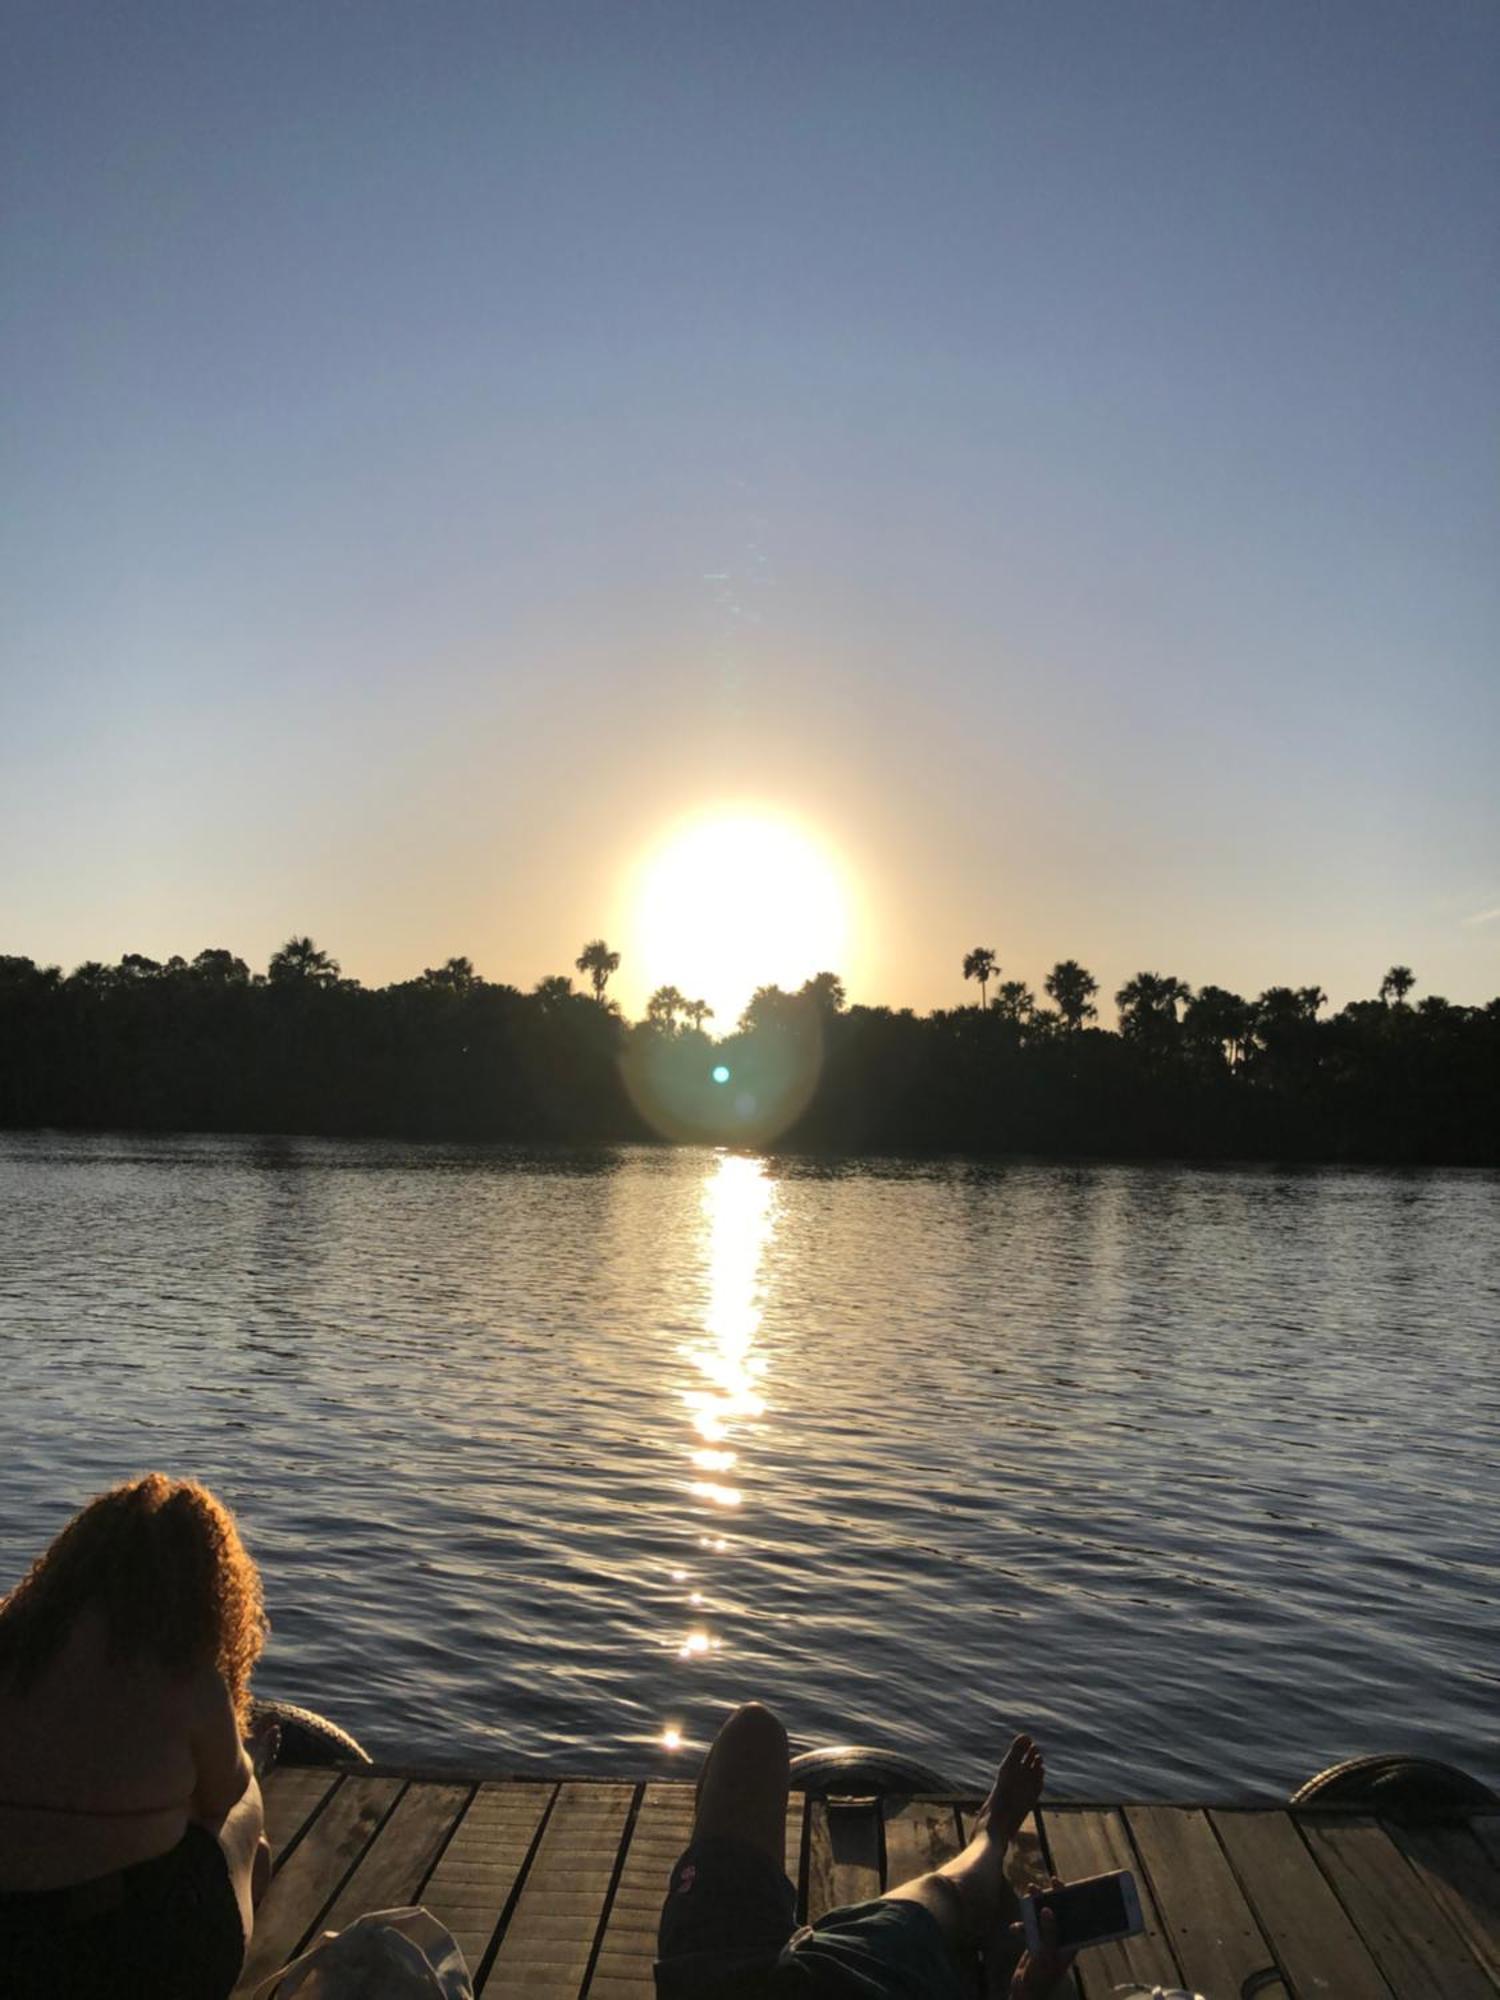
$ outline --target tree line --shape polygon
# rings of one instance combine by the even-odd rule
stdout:
[[[980,1002],[926,1014],[849,1003],[840,979],[825,971],[794,991],[762,986],[727,1033],[710,1037],[711,1008],[668,985],[652,994],[641,1022],[628,1023],[608,992],[621,955],[597,938],[574,961],[587,986],[556,973],[527,991],[482,978],[464,956],[377,990],[359,985],[309,937],[292,937],[258,974],[227,948],[161,962],[136,954],[63,972],[22,957],[0,957],[0,1126],[379,1135],[572,1144],[676,1136],[824,1150],[1500,1164],[1500,998],[1478,1008],[1422,997],[1409,967],[1392,966],[1375,995],[1330,1014],[1321,988],[1272,986],[1253,998],[1143,970],[1115,992],[1116,1028],[1098,1026],[1098,980],[1073,958],[1054,965],[1039,994],[1002,974],[993,949],[976,946],[961,962]]]

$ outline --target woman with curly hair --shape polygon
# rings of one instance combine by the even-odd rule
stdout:
[[[249,1720],[249,1680],[267,1631],[259,1577],[228,1510],[203,1486],[153,1473],[100,1495],[78,1513],[0,1606],[0,1990],[11,2000],[43,1994],[78,2000],[225,2000],[239,1977],[266,1854],[260,1792],[242,1740]]]

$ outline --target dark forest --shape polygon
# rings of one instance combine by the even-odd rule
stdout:
[[[840,1152],[1072,1155],[1488,1165],[1500,1164],[1500,1000],[1469,1008],[1432,996],[1412,1002],[1413,974],[1394,966],[1374,996],[1329,1015],[1320,988],[1272,987],[1255,998],[1140,972],[1115,995],[1118,1028],[1097,1026],[1097,982],[1076,960],[1055,966],[1039,999],[1019,981],[999,981],[993,953],[979,946],[963,961],[980,1003],[927,1015],[847,1003],[839,979],[825,972],[794,993],[762,987],[731,1034],[706,1034],[707,1008],[666,987],[653,994],[645,1021],[628,1024],[606,991],[619,957],[597,940],[577,960],[590,989],[554,975],[528,993],[484,979],[462,957],[380,990],[361,987],[309,939],[291,939],[260,976],[223,948],[161,963],[136,955],[63,972],[0,956],[0,1126],[387,1136],[543,1143],[670,1139]]]

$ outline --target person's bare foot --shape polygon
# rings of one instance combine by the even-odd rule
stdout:
[[[933,1873],[887,1892],[890,1900],[919,1900],[937,1916],[966,1983],[980,1953],[982,1960],[980,1989],[1001,2000],[1008,1994],[1020,1953],[1020,1940],[1012,1928],[1020,1909],[1004,1873],[1007,1848],[1040,1798],[1046,1773],[1041,1753],[1028,1735],[1014,1738],[1001,1764],[991,1790],[976,1816],[972,1838],[960,1853]]]
[[[967,1914],[970,1936],[981,1945],[996,1937],[1004,1939],[1016,1914],[1014,1897],[1005,1878],[1006,1849],[1041,1796],[1045,1775],[1044,1759],[1030,1736],[1015,1736],[1000,1766],[994,1785],[976,1814],[973,1836],[961,1853],[937,1871],[952,1883]],[[1001,1958],[1011,1956],[1003,1942],[996,1953]]]
[[[1004,1873],[1006,1850],[1040,1799],[1045,1780],[1043,1755],[1029,1735],[1019,1734],[1011,1741],[989,1793],[976,1816],[974,1838],[952,1866],[963,1873],[963,1889],[979,1916],[981,1989],[992,2000],[1007,2000],[1022,1952],[1012,1924],[1018,1910]]]
[[[991,1790],[976,1816],[976,1834],[983,1832],[1002,1847],[1015,1838],[1026,1818],[1035,1809],[1045,1784],[1045,1763],[1041,1752],[1029,1735],[1019,1733],[1012,1741],[1002,1762]]]

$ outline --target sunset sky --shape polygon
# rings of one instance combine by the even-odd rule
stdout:
[[[976,942],[1035,984],[1059,956],[1082,958],[1108,991],[1142,966],[1241,989],[1320,982],[1341,1005],[1404,959],[1427,990],[1474,1002],[1500,991],[1500,10],[1491,4],[919,3],[847,0],[95,5],[33,0],[9,10],[0,78],[0,340],[6,528],[0,543],[0,949],[60,963],[231,946],[256,964],[303,930],[372,984],[466,952],[485,975],[528,987],[601,933],[624,954],[619,997],[643,1001],[642,874],[673,828],[727,814],[800,830],[843,899],[829,935],[853,998],[926,1008],[967,999],[959,962]]]

